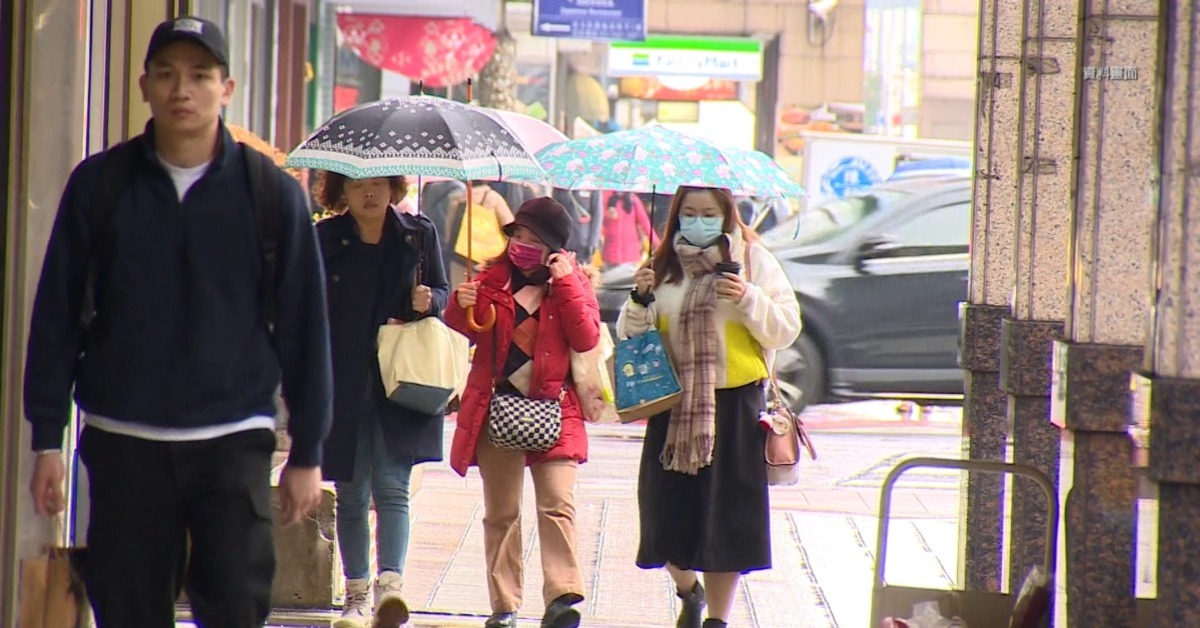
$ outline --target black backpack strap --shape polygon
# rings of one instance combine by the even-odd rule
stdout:
[[[85,331],[89,330],[96,314],[96,286],[99,270],[109,259],[113,248],[112,219],[123,188],[128,182],[132,168],[130,163],[132,152],[127,141],[109,148],[101,158],[99,169],[97,189],[85,209],[85,218],[88,229],[88,268],[80,316],[80,324]]]
[[[248,146],[242,144],[260,245],[262,272],[260,279],[260,301],[264,322],[270,332],[274,331],[278,313],[278,254],[281,225],[281,186],[283,173],[269,157]]]

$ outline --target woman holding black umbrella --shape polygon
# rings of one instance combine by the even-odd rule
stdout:
[[[346,581],[346,600],[341,618],[333,623],[334,627],[397,627],[408,621],[408,609],[400,594],[409,532],[409,480],[414,464],[442,459],[443,415],[420,415],[387,400],[378,364],[376,340],[380,325],[440,315],[446,304],[448,291],[437,231],[428,217],[395,212],[394,206],[406,193],[404,177],[350,179],[334,172],[323,171],[316,196],[324,207],[341,213],[318,224],[317,231],[325,265],[334,381],[334,422],[324,450],[323,477],[336,483],[336,528]],[[368,510],[373,499],[376,513],[377,573],[374,583],[374,609],[371,602]]]

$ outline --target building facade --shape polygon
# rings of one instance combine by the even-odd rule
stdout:
[[[138,87],[144,51],[153,28],[162,20],[185,14],[198,14],[224,26],[231,42],[231,72],[238,85],[236,99],[226,112],[228,121],[244,126],[282,149],[291,147],[303,138],[309,94],[309,36],[316,3],[306,0],[17,0],[0,3],[0,248],[0,284],[3,288],[2,330],[0,334],[0,625],[14,626],[20,560],[37,554],[47,541],[71,537],[76,526],[69,516],[63,524],[40,519],[33,513],[27,487],[32,465],[29,430],[20,404],[26,333],[44,252],[64,184],[73,167],[86,156],[140,133],[150,114]]]

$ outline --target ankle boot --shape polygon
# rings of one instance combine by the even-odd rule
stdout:
[[[677,621],[676,628],[703,628],[701,623],[705,606],[705,590],[698,579],[689,593],[676,592],[681,601],[681,610]]]

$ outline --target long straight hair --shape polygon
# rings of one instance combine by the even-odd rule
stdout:
[[[663,236],[651,262],[657,280],[663,283],[679,283],[683,277],[683,268],[675,248],[676,235],[679,231],[679,221],[681,208],[688,195],[696,193],[711,193],[724,214],[722,232],[731,233],[736,229],[740,230],[745,242],[750,243],[757,240],[757,236],[743,221],[736,207],[732,193],[729,189],[691,186],[679,186],[672,200]],[[725,263],[731,261],[728,243],[723,237],[719,243],[722,259]]]

